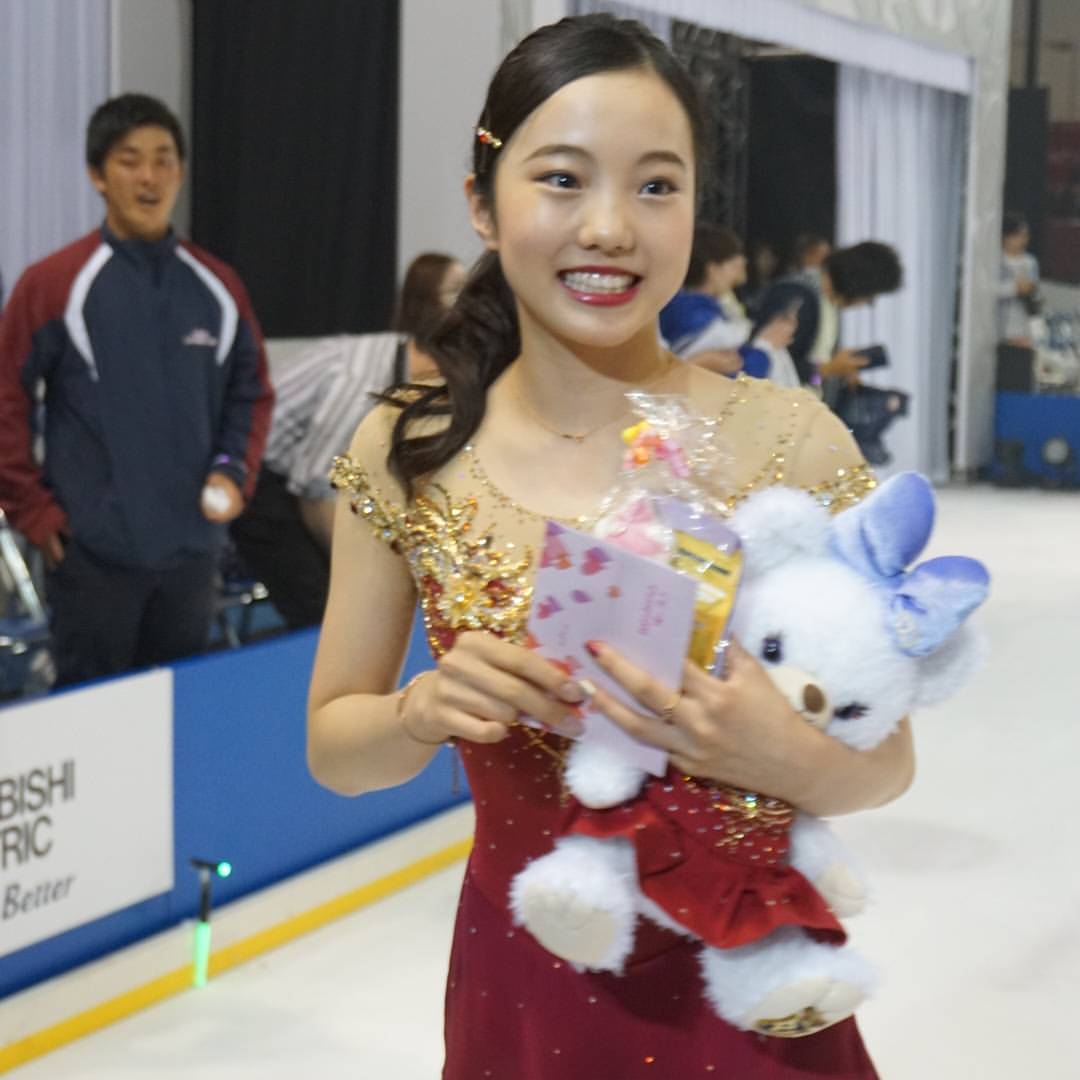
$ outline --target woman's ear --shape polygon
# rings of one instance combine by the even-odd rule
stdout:
[[[477,192],[475,185],[475,174],[470,173],[465,180],[465,193],[468,204],[470,220],[474,229],[486,248],[491,251],[498,251],[497,238],[495,224],[489,199]]]

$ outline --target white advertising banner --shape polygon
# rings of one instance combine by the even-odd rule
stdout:
[[[173,888],[173,701],[171,669],[164,668],[0,710],[0,957]]]

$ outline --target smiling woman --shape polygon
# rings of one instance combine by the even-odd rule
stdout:
[[[488,249],[498,254],[503,274],[518,301],[523,351],[564,336],[586,346],[620,346],[619,375],[632,379],[649,376],[665,363],[655,339],[655,312],[681,284],[686,265],[668,252],[688,252],[694,217],[693,137],[689,120],[672,90],[650,70],[638,68],[583,77],[561,88],[523,122],[502,151],[492,198],[477,190],[475,178],[467,184],[473,223]],[[601,419],[605,403],[580,402],[582,427]],[[539,411],[550,412],[551,404],[537,399],[543,388],[529,387],[529,394]]]
[[[441,377],[396,387],[366,419],[333,475],[352,503],[338,505],[329,595],[310,693],[308,759],[315,778],[338,792],[355,794],[405,781],[423,768],[443,742],[456,739],[476,803],[477,832],[459,909],[447,994],[445,1080],[509,1076],[522,1080],[691,1075],[869,1080],[875,1075],[850,1015],[858,995],[824,977],[786,997],[802,1039],[766,1038],[723,1022],[704,1000],[692,945],[667,929],[643,924],[624,972],[574,969],[516,925],[508,903],[509,883],[523,866],[551,849],[561,833],[563,763],[587,689],[525,645],[533,579],[547,518],[589,528],[620,467],[631,390],[683,395],[693,410],[716,418],[732,451],[732,504],[757,487],[779,482],[811,490],[835,510],[853,504],[874,485],[847,431],[810,395],[681,365],[659,342],[656,316],[683,281],[690,255],[704,130],[692,82],[661,43],[636,23],[599,15],[564,20],[531,34],[499,66],[474,132],[473,169],[464,183],[471,219],[487,250],[430,343]],[[591,700],[613,723],[652,742],[680,765],[693,762],[694,780],[673,765],[659,783],[674,802],[736,790],[764,792],[820,815],[880,804],[903,791],[913,768],[907,727],[877,750],[855,756],[800,720],[755,659],[736,649],[723,684],[687,669],[681,689],[661,685],[599,642],[589,652],[637,704],[633,710],[598,691]],[[438,668],[394,692],[418,598]]]

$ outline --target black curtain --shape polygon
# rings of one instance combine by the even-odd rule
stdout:
[[[751,240],[769,242],[786,257],[790,257],[793,240],[802,232],[817,232],[832,240],[835,232],[836,198],[836,67],[832,62],[806,57],[771,57],[756,59],[750,62],[750,101],[747,233]]]
[[[1006,167],[1004,203],[1006,212],[1021,213],[1028,222],[1031,238],[1030,249],[1041,261],[1044,256],[1047,178],[1049,161],[1049,91],[1045,88],[1013,88],[1009,90],[1007,132]]]
[[[749,123],[749,67],[745,56],[754,44],[739,37],[673,19],[671,30],[672,51],[697,83],[712,138],[711,161],[702,164],[703,186],[700,215],[703,220],[725,226],[745,239],[747,226],[747,202]]]
[[[194,240],[236,267],[248,288],[267,336],[305,336],[386,329],[391,317],[394,296],[397,201],[399,2],[390,0],[194,0],[192,231]]]

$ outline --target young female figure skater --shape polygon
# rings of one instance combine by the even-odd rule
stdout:
[[[686,275],[693,228],[702,128],[693,86],[665,47],[636,23],[587,15],[539,29],[510,53],[494,77],[480,121],[466,190],[473,222],[487,249],[434,343],[443,380],[403,391],[365,419],[335,480],[350,493],[335,522],[331,590],[310,694],[309,759],[314,776],[337,792],[355,794],[400,783],[418,774],[444,740],[456,739],[477,806],[476,834],[458,912],[446,1005],[446,1080],[630,1080],[637,1077],[870,1078],[876,1076],[851,1019],[797,1040],[738,1031],[719,1020],[701,995],[693,943],[647,922],[639,927],[635,953],[623,976],[577,972],[511,923],[507,886],[526,861],[550,850],[560,816],[560,768],[582,689],[521,643],[544,518],[588,526],[618,472],[631,388],[686,395],[697,411],[717,417],[736,458],[731,479],[739,495],[774,482],[810,489],[839,509],[857,500],[874,484],[846,430],[809,394],[743,378],[733,381],[676,361],[658,345],[656,316]],[[665,748],[676,768],[710,785],[769,793],[819,816],[883,804],[905,790],[914,768],[908,728],[870,753],[857,754],[813,730],[794,714],[753,657],[736,648],[723,682],[687,665],[681,687],[662,686],[601,645],[598,660],[641,704],[633,711],[598,693],[602,711],[635,736]],[[418,596],[438,667],[395,693]],[[524,714],[544,722],[546,735],[517,723]]]

